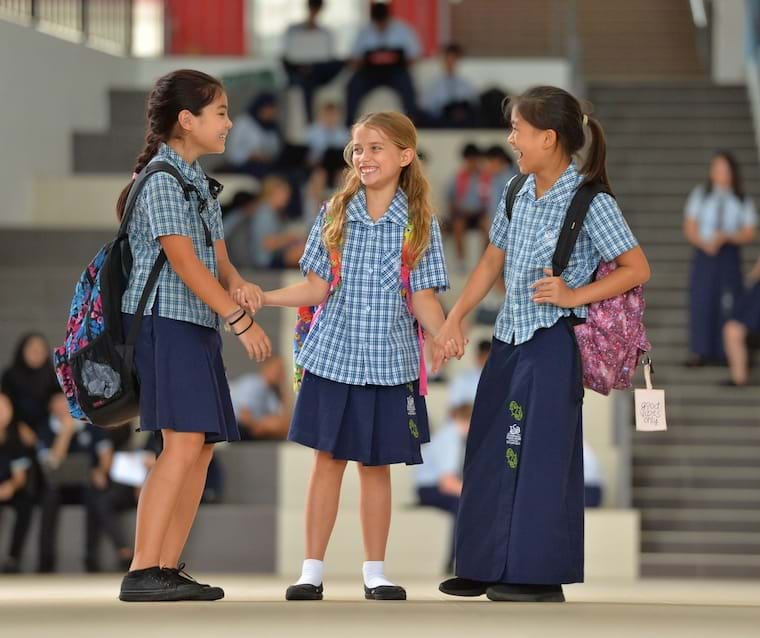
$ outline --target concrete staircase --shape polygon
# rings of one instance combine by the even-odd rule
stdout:
[[[680,364],[687,358],[688,323],[688,269],[692,251],[681,235],[683,207],[690,188],[706,179],[708,161],[717,148],[733,150],[741,164],[746,190],[760,202],[760,170],[748,98],[744,87],[716,87],[704,82],[684,82],[674,85],[672,81],[667,86],[594,84],[588,92],[608,135],[610,176],[621,206],[650,259],[654,276],[647,289],[647,321],[656,367],[656,385],[667,391],[669,432],[634,435],[633,506],[642,510],[641,569],[642,576],[683,577],[760,577],[760,391],[756,388],[739,389],[717,385],[728,376],[726,368],[686,369]],[[758,257],[757,245],[744,250],[745,267]]]

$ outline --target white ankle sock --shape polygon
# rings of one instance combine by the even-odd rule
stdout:
[[[305,559],[303,562],[301,576],[296,584],[310,584],[316,586],[322,585],[323,573],[323,561],[315,559]]]
[[[394,586],[394,584],[387,580],[384,576],[384,561],[367,561],[363,563],[362,572],[365,586],[370,589],[382,586]]]

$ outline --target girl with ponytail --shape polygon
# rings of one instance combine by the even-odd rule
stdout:
[[[365,598],[373,600],[405,600],[406,590],[384,578],[384,562],[391,512],[390,464],[421,464],[420,445],[430,440],[426,407],[422,331],[415,323],[434,338],[444,322],[444,313],[435,294],[448,288],[440,231],[429,200],[430,188],[416,152],[416,131],[410,120],[400,113],[383,112],[367,115],[353,126],[351,139],[344,152],[347,167],[343,187],[321,211],[311,231],[300,265],[306,281],[264,294],[264,305],[300,307],[322,305],[312,320],[296,361],[305,370],[288,438],[316,450],[306,505],[306,555],[300,580],[286,591],[287,600],[317,600],[323,597],[323,561],[337,513],[342,476],[348,460],[358,463],[361,486],[361,512],[365,557],[363,572]]]
[[[466,315],[485,297],[503,271],[507,297],[496,321],[492,349],[479,381],[467,444],[455,543],[456,577],[443,582],[438,589],[449,595],[486,596],[495,601],[564,602],[562,584],[583,581],[583,535],[584,503],[582,410],[583,390],[581,360],[571,324],[586,318],[588,304],[621,294],[649,280],[649,265],[614,198],[606,167],[606,144],[601,124],[582,109],[578,100],[561,88],[535,87],[506,103],[505,116],[511,121],[509,138],[520,172],[528,177],[515,194],[508,216],[505,188],[490,233],[490,243],[437,338],[448,356],[462,356],[465,344],[461,324]],[[565,215],[576,191],[585,183],[600,184],[605,188],[592,200],[567,268],[560,277],[552,276],[552,259]],[[614,261],[618,267],[608,276],[589,283],[600,261]],[[576,157],[588,143],[585,161],[576,164]]]
[[[162,250],[167,259],[146,305],[135,349],[135,359],[140,385],[140,429],[162,433],[163,450],[142,489],[138,505],[134,556],[130,571],[123,579],[119,599],[131,602],[187,600],[217,600],[225,595],[220,588],[201,585],[188,576],[179,561],[197,511],[215,442],[240,440],[221,354],[220,315],[231,328],[250,357],[261,361],[272,352],[268,339],[249,314],[261,306],[261,289],[243,280],[229,260],[223,237],[220,208],[213,188],[197,160],[203,155],[223,153],[227,134],[232,125],[228,115],[227,97],[219,80],[197,71],[181,70],[159,78],[148,99],[146,144],[136,161],[133,178],[121,194],[116,209],[120,220],[124,214],[127,197],[136,176],[155,160],[172,165],[192,192],[187,196],[176,177],[166,172],[151,173],[136,199],[127,229],[133,264],[121,305],[125,335],[129,330],[150,271]],[[243,294],[249,302],[246,311],[232,297]]]

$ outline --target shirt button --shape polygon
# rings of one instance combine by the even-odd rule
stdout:
[[[372,274],[374,271],[375,270],[371,267],[367,267],[369,268],[367,269],[370,274]]]
[[[366,311],[369,313],[371,310],[371,306],[369,305],[366,306]]]
[[[512,307],[513,307],[513,309],[517,310],[519,308],[519,304],[515,303],[514,303]]]

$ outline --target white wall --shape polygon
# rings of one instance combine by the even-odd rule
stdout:
[[[0,106],[0,225],[24,224],[30,220],[33,176],[64,175],[71,171],[71,157],[72,129],[101,129],[107,126],[107,88],[112,85],[132,85],[136,67],[133,61],[115,57],[36,32],[23,26],[0,21],[0,85],[2,89]]]
[[[745,36],[746,8],[744,0],[721,0],[712,4],[713,9],[712,40],[713,57],[712,64],[712,79],[719,84],[743,84],[745,80]]]

